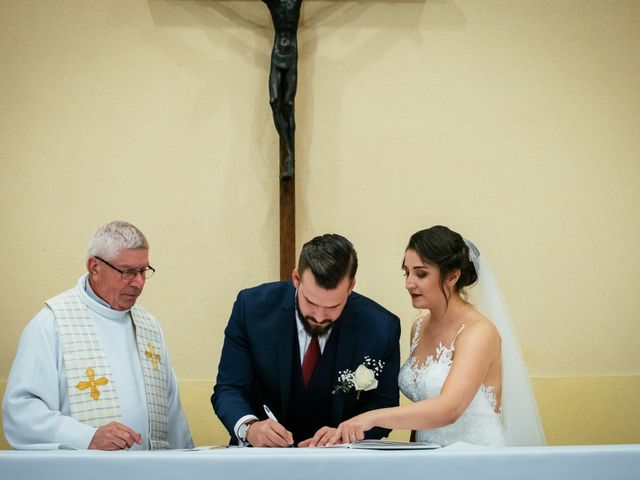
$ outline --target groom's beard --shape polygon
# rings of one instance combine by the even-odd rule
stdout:
[[[326,333],[331,329],[333,322],[329,319],[325,319],[325,321],[320,324],[314,323],[316,319],[311,316],[306,316],[302,313],[299,304],[297,296],[295,302],[298,315],[305,330],[310,336],[322,335]]]

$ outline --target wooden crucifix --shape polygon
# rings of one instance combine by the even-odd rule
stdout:
[[[280,257],[280,280],[288,280],[295,265],[295,110],[294,103],[297,86],[297,63],[298,55],[297,34],[302,0],[262,0],[267,6],[270,12],[275,32],[271,61],[269,80],[269,95],[274,123],[280,139],[279,159]]]

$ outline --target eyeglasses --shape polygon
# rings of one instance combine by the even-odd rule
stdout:
[[[122,279],[128,281],[133,280],[139,273],[144,280],[151,278],[155,272],[155,269],[149,265],[148,267],[141,269],[131,269],[123,270],[116,267],[105,260],[98,256],[94,256],[99,260],[114,270],[120,273]]]

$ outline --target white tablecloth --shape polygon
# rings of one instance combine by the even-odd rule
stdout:
[[[450,479],[497,480],[560,479],[595,480],[640,479],[640,445],[484,448],[462,444],[434,450],[394,451],[376,451],[333,449],[273,449],[231,448],[203,451],[124,452],[72,451],[0,451],[0,480],[56,479],[75,480],[171,479],[176,480],[266,479],[297,480],[359,479],[376,480],[443,480]]]

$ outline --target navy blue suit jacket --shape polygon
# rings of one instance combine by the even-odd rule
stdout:
[[[266,404],[285,427],[287,423],[283,413],[287,412],[291,389],[293,349],[297,340],[295,336],[295,290],[292,282],[274,282],[241,291],[236,299],[227,327],[214,392],[211,399],[214,410],[230,434],[232,443],[237,443],[233,428],[241,417],[252,414],[261,419],[266,418],[261,405]],[[360,394],[358,399],[354,391],[332,395],[331,408],[331,426],[336,427],[340,422],[365,411],[399,405],[398,383],[400,322],[399,318],[365,296],[352,292],[341,315],[336,321],[340,323],[336,359],[336,372],[347,369],[354,371],[363,361],[365,356],[384,362],[384,367],[378,378],[378,388]],[[380,438],[388,434],[389,430],[376,428],[367,433],[367,438]]]

